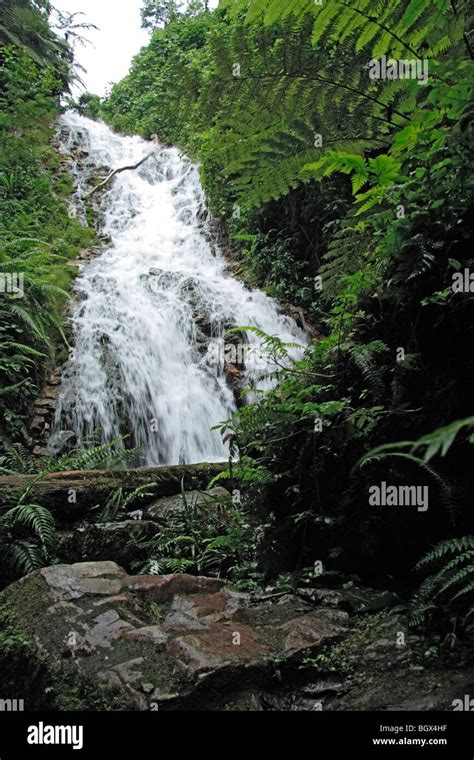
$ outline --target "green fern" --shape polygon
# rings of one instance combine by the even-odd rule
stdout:
[[[35,472],[35,464],[29,450],[23,444],[19,443],[12,444],[2,441],[1,446],[4,453],[0,456],[0,474],[4,475],[31,474]]]
[[[342,349],[346,348],[368,387],[376,398],[382,398],[386,392],[383,372],[376,363],[376,359],[379,354],[387,354],[388,348],[382,341],[372,341],[371,343],[360,345],[349,344],[349,346],[341,346]]]
[[[49,548],[53,539],[55,528],[55,523],[52,515],[47,509],[36,504],[28,504],[21,503],[6,511],[0,518],[0,555],[7,566],[14,572],[18,574],[24,574],[29,573],[47,564],[49,557]]]
[[[411,0],[407,3],[401,3],[396,0],[360,0],[355,4],[342,0],[317,3],[306,0],[242,0],[232,0],[231,5],[234,13],[247,9],[246,19],[250,23],[258,20],[269,26],[292,15],[295,20],[309,14],[314,16],[313,43],[318,44],[329,39],[343,40],[349,38],[353,40],[355,51],[359,52],[367,49],[374,58],[386,53],[393,57],[406,57],[407,53],[417,57],[429,55],[433,57],[446,49],[454,41],[459,39],[460,24],[449,35],[444,32],[453,16],[453,9],[449,0],[437,0],[433,10],[433,0]]]
[[[246,522],[244,516],[238,507],[232,503],[232,497],[215,497],[208,493],[202,493],[190,498],[185,492],[182,484],[182,509],[166,516],[155,536],[150,540],[139,541],[139,547],[149,555],[147,562],[137,565],[137,571],[141,574],[161,574],[169,572],[213,573],[222,574],[236,564],[249,560],[253,549],[254,532]]]
[[[127,512],[129,507],[139,500],[154,495],[146,489],[149,489],[149,485],[146,484],[137,488],[132,492],[125,496],[123,487],[119,487],[109,495],[100,516],[100,522],[113,522],[122,518]]]
[[[381,456],[388,456],[406,450],[408,454],[414,456],[416,452],[424,450],[423,460],[426,464],[436,455],[443,457],[447,454],[459,433],[466,428],[469,430],[474,430],[474,417],[469,417],[464,419],[455,421],[444,427],[438,429],[422,437],[416,441],[401,441],[396,443],[384,444],[373,449],[360,459],[357,466],[361,466],[367,464]],[[474,434],[469,437],[469,443],[474,443]]]
[[[439,474],[429,463],[436,455],[444,457],[453,445],[458,434],[466,428],[470,430],[474,428],[474,416],[465,419],[456,421],[425,436],[416,441],[404,441],[388,444],[384,444],[373,449],[362,457],[355,467],[363,467],[387,458],[404,460],[412,463],[436,482],[439,488],[441,500],[454,525],[456,517],[456,505],[453,495],[453,488],[446,478]],[[415,454],[425,451],[423,458]],[[474,436],[470,436],[469,441],[474,443]]]
[[[411,603],[411,616],[413,624],[418,624],[424,621],[428,615],[441,606],[445,607],[449,612],[459,616],[462,624],[467,624],[474,611],[474,535],[470,535],[460,538],[449,539],[438,544],[418,562],[415,569],[419,571],[425,571],[430,567],[439,568],[422,582]]]
[[[7,536],[7,541],[1,551],[1,555],[5,564],[12,571],[20,576],[28,574],[44,566],[47,561],[41,548],[37,543],[23,539],[8,540]],[[0,536],[2,532],[0,527]]]

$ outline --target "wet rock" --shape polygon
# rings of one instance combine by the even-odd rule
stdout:
[[[394,594],[388,591],[381,591],[355,585],[348,588],[331,589],[325,588],[298,589],[297,593],[302,597],[308,599],[317,604],[324,604],[325,606],[338,607],[352,613],[358,614],[375,612],[384,609],[392,607],[400,603],[400,599]]]
[[[49,379],[48,381],[48,385],[52,386],[61,384],[62,372],[62,368],[56,368],[51,374]]]
[[[242,372],[236,365],[232,364],[225,364],[226,381],[234,392],[239,392],[240,386],[242,379]]]
[[[182,575],[132,577],[114,562],[89,562],[80,564],[52,566],[33,573],[8,587],[0,596],[0,622],[7,631],[14,620],[27,644],[20,647],[15,658],[0,648],[0,666],[5,675],[2,687],[7,698],[13,688],[31,695],[28,709],[40,709],[46,700],[53,700],[52,709],[64,706],[67,690],[74,683],[75,709],[154,709],[152,703],[163,709],[181,709],[184,704],[198,706],[217,702],[217,708],[239,703],[241,693],[244,703],[260,710],[259,683],[266,686],[274,683],[274,662],[290,662],[296,653],[311,652],[321,645],[346,633],[347,613],[323,608],[301,615],[301,600],[290,596],[276,604],[270,601],[255,605],[250,595],[236,591],[218,579]],[[27,682],[31,671],[37,673],[34,694]],[[249,692],[249,677],[254,684]]]
[[[320,341],[323,337],[323,336],[316,326],[308,319],[309,317],[307,310],[289,303],[284,303],[282,305],[286,312],[296,323],[299,327],[312,336],[317,337]]]
[[[54,370],[42,390],[40,398],[35,401],[33,408],[33,412],[29,428],[31,435],[29,446],[34,456],[43,457],[47,456],[51,453],[48,449],[48,443],[51,433],[53,421],[60,392],[60,386],[63,367],[59,367]]]
[[[210,338],[212,335],[211,317],[208,311],[203,310],[197,312],[194,317],[195,323],[201,334],[206,339]]]
[[[48,438],[48,451],[52,456],[57,456],[70,448],[77,443],[77,437],[75,432],[62,430],[58,431]]]
[[[333,710],[368,711],[372,710],[395,711],[453,711],[453,700],[474,692],[474,670],[458,673],[446,670],[440,672],[414,673],[407,668],[401,668],[397,671],[391,673],[389,683],[387,681],[387,674],[372,676],[372,683],[361,684],[341,697],[331,698],[326,708]]]
[[[374,612],[395,606],[400,603],[400,599],[394,594],[388,591],[380,591],[363,587],[356,587],[348,589],[343,589],[341,592],[343,599],[343,604],[346,608],[355,613],[363,613]]]
[[[239,637],[239,645],[235,644],[233,640],[233,627],[229,620],[219,625],[214,625],[204,632],[175,637],[170,644],[169,651],[175,658],[179,668],[192,678],[223,668],[257,665],[265,662],[271,655],[271,648],[259,640],[258,633],[245,625],[240,624],[237,633]]]
[[[60,393],[60,385],[49,385],[44,390],[44,396],[45,400],[57,401]]]
[[[338,677],[330,675],[315,681],[304,685],[301,689],[301,693],[306,696],[313,697],[320,697],[323,695],[336,694],[345,690],[344,685]]]
[[[45,568],[39,571],[39,575],[46,583],[51,602],[61,602],[88,596],[107,595],[111,596],[120,593],[123,583],[122,578],[126,575],[125,571],[113,562],[105,562],[101,563],[86,563],[71,565],[61,565]],[[27,586],[27,577],[19,582]]]
[[[161,522],[172,516],[180,515],[185,509],[184,498],[188,505],[194,504],[201,507],[207,503],[211,506],[216,508],[219,506],[216,500],[221,501],[223,505],[228,504],[231,498],[231,496],[227,490],[221,487],[215,487],[205,492],[197,491],[188,491],[183,494],[179,494],[169,497],[160,498],[144,510],[144,516],[149,520],[157,522]]]
[[[189,595],[205,593],[213,594],[225,586],[224,582],[218,579],[192,576],[187,574],[175,574],[177,575],[157,576],[130,576],[124,583],[124,587],[143,596],[146,600],[158,603],[172,602],[176,595],[185,593]]]
[[[50,409],[45,408],[41,406],[36,406],[35,404],[34,409],[34,413],[37,417],[42,419],[41,420],[43,426],[45,422],[44,417],[50,414]]]
[[[344,597],[339,591],[332,589],[319,588],[311,589],[299,588],[297,591],[297,595],[316,604],[323,604],[329,607],[339,607],[343,602]]]
[[[34,433],[38,433],[37,432],[42,430],[44,425],[44,418],[41,416],[38,416],[34,417],[32,422],[30,426],[30,430]]]
[[[168,641],[169,637],[160,625],[152,625],[136,629],[130,630],[124,634],[124,638],[129,640],[138,639],[143,639],[151,641],[156,645],[163,645]]]
[[[364,656],[367,662],[382,663],[384,667],[390,668],[397,665],[411,661],[413,656],[412,650],[404,645],[398,645],[395,637],[388,639],[379,639],[372,643],[365,649]]]
[[[40,457],[44,457],[48,456],[49,453],[48,449],[40,446],[36,446],[33,448],[33,452],[34,456]]]
[[[121,565],[128,566],[133,561],[146,560],[146,551],[138,546],[138,542],[150,539],[156,531],[156,527],[152,522],[146,521],[125,520],[121,522],[109,523],[86,524],[72,531],[57,532],[54,548],[55,555],[59,561],[76,562],[95,562],[105,560],[112,556]]]
[[[324,643],[339,636],[345,632],[349,616],[344,611],[323,609],[289,621],[280,626],[277,626],[275,630],[284,634],[284,641],[282,649],[283,654],[288,656],[307,648]]]

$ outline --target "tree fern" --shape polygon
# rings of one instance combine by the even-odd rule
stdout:
[[[17,46],[24,48],[35,63],[42,67],[52,66],[57,68],[59,60],[64,59],[65,55],[69,50],[68,44],[57,36],[48,25],[48,18],[51,7],[46,3],[25,1],[21,2],[12,2],[12,0],[3,0],[5,6],[2,11],[2,22],[0,26],[0,44],[11,43]]]
[[[314,17],[313,44],[333,39],[343,40],[347,37],[353,37],[355,50],[359,52],[368,48],[371,55],[376,58],[383,54],[402,57],[409,53],[418,57],[426,57],[427,52],[436,55],[440,50],[440,40],[446,46],[444,29],[453,15],[453,8],[449,0],[438,0],[434,10],[432,0],[411,0],[407,3],[401,3],[395,0],[359,0],[356,5],[346,1],[336,0],[319,4],[305,0],[254,0],[233,2],[234,13],[248,8],[246,18],[249,23],[259,20],[268,26],[289,16],[296,18],[309,14]],[[462,4],[458,12],[465,10],[466,6]],[[460,39],[459,33],[455,40]]]

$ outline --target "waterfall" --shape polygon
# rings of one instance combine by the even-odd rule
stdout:
[[[99,429],[105,442],[129,435],[127,446],[140,447],[142,465],[156,465],[222,461],[228,457],[227,447],[214,427],[234,414],[237,408],[236,395],[229,380],[227,329],[240,326],[254,327],[285,342],[305,344],[308,339],[292,319],[284,314],[276,301],[236,279],[212,237],[198,171],[176,148],[163,147],[138,138],[115,135],[107,126],[69,112],[60,119],[60,151],[70,157],[75,190],[70,211],[85,223],[84,197],[91,188],[91,177],[138,162],[149,153],[154,154],[136,170],[118,173],[97,200],[105,243],[95,258],[84,265],[74,285],[71,317],[74,348],[64,371],[51,442],[52,448],[66,431],[73,431],[79,441]],[[276,367],[259,352],[260,336],[251,332],[244,332],[244,353],[234,362],[234,372],[245,386]],[[268,387],[270,380],[262,380],[259,387]],[[235,368],[240,362],[241,376]],[[236,350],[234,340],[229,349]]]

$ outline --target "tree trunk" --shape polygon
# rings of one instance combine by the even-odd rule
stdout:
[[[23,502],[34,503],[49,508],[56,517],[66,521],[75,521],[95,506],[103,507],[107,499],[114,490],[121,487],[125,496],[131,493],[137,488],[144,485],[150,486],[145,490],[151,495],[138,499],[137,508],[145,506],[161,496],[170,496],[180,494],[182,486],[186,490],[205,490],[212,479],[227,468],[226,464],[207,464],[168,466],[152,468],[141,468],[132,470],[84,471],[53,473],[41,478],[33,475],[0,476],[0,510],[15,505],[18,499],[30,485],[31,490]]]

